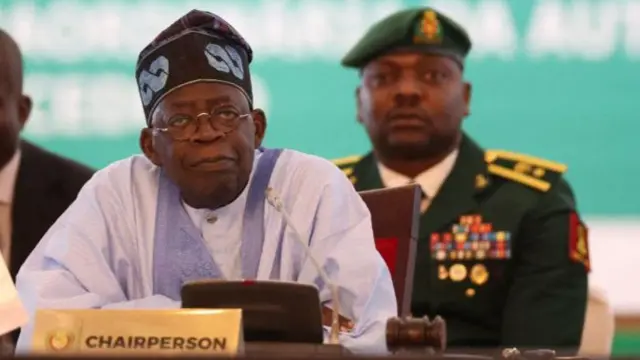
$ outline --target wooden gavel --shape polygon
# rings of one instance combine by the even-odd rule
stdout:
[[[421,349],[430,349],[436,352],[441,352],[445,350],[447,341],[446,336],[446,323],[440,316],[436,316],[432,322],[427,316],[420,318],[410,318],[412,317],[403,318],[397,317],[391,318],[387,321],[386,338],[387,344],[389,351],[394,352],[402,350]]]

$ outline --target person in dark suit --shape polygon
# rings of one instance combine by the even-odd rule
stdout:
[[[352,156],[335,161],[359,191],[418,183],[423,190],[422,211],[416,263],[412,308],[413,316],[441,316],[447,321],[449,347],[490,348],[514,346],[525,348],[552,348],[575,351],[580,344],[587,301],[587,277],[589,262],[586,228],[580,218],[572,189],[563,176],[566,165],[513,152],[484,149],[461,129],[462,120],[470,113],[471,85],[464,80],[464,61],[472,45],[465,30],[451,19],[431,8],[414,8],[395,13],[375,24],[342,60],[343,66],[360,70],[361,83],[357,90],[357,117],[368,133],[374,150],[364,156]]]
[[[23,87],[23,73],[22,58],[18,45],[6,32],[0,30],[0,248],[14,280],[19,268],[48,229],[75,199],[85,182],[90,179],[94,171],[88,167],[56,155],[26,141],[20,139],[20,133],[28,119],[32,105],[31,99],[22,93]]]
[[[23,262],[48,229],[75,199],[78,192],[94,173],[93,169],[68,159],[56,155],[20,138],[20,132],[27,122],[32,106],[31,99],[22,93],[23,83],[23,61],[18,45],[6,32],[0,30],[0,79],[4,79],[0,84],[0,206],[4,205],[5,224],[6,223],[7,205],[11,205],[8,214],[10,219],[9,226],[5,225],[0,236],[3,242],[2,249],[11,249],[5,255],[13,279]],[[12,240],[7,241],[6,236]]]

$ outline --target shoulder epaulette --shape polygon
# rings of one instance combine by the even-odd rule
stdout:
[[[485,160],[488,165],[488,172],[495,175],[529,186],[543,192],[548,191],[552,185],[567,169],[567,165],[528,155],[501,150],[487,150],[485,153]]]
[[[334,165],[338,166],[343,172],[347,177],[351,177],[353,173],[353,166],[360,161],[363,155],[353,155],[337,159],[331,160]]]
[[[344,167],[348,167],[352,166],[359,161],[362,157],[362,155],[351,155],[353,156],[349,156],[332,160],[331,161],[337,166],[341,168]]]

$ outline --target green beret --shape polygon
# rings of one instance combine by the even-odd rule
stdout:
[[[395,51],[411,51],[448,56],[452,57],[461,64],[471,48],[471,42],[465,29],[450,18],[429,7],[423,7],[409,9],[397,12],[383,19],[371,26],[365,34],[342,59],[341,64],[346,67],[357,68],[362,68],[370,61],[379,56]]]

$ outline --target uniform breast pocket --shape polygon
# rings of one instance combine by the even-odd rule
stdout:
[[[481,323],[490,328],[499,325],[495,322],[500,320],[508,294],[505,271],[508,267],[508,261],[502,260],[486,260],[482,261],[472,260],[449,260],[447,261],[434,263],[436,268],[435,275],[434,298],[438,300],[433,304],[435,313],[445,318],[476,322]]]

